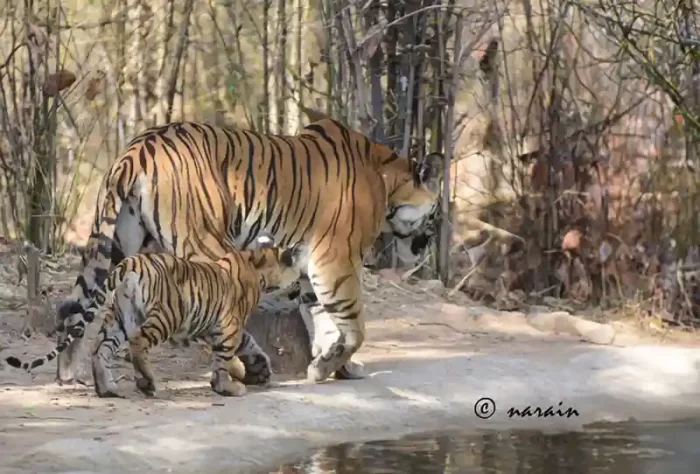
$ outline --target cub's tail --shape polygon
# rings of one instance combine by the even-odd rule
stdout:
[[[106,304],[112,304],[107,298],[121,282],[126,274],[135,269],[137,260],[133,258],[128,258],[123,260],[115,267],[106,280],[104,291],[100,291],[97,287],[94,300],[86,311],[86,317],[78,322],[82,322],[86,319],[93,320],[100,310]],[[30,362],[22,362],[19,358],[12,356],[6,358],[7,364],[15,368],[22,369],[28,372],[53,360],[76,340],[82,338],[84,334],[84,325],[78,324],[67,326],[67,333],[65,338],[60,342],[48,353],[45,356],[37,358]]]

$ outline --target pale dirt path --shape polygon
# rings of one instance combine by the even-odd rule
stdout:
[[[547,429],[573,428],[598,419],[667,419],[700,414],[700,351],[696,345],[683,348],[670,344],[649,345],[653,341],[619,325],[614,347],[579,343],[576,338],[542,333],[527,325],[519,313],[500,313],[489,309],[450,304],[417,289],[409,291],[386,284],[368,291],[369,309],[368,338],[357,358],[365,362],[369,377],[360,381],[335,381],[315,386],[287,380],[267,390],[253,389],[241,399],[222,399],[209,391],[206,364],[193,348],[175,350],[165,347],[155,353],[156,373],[160,382],[158,399],[146,400],[133,391],[131,379],[120,382],[130,400],[100,400],[87,387],[61,388],[52,383],[53,364],[31,375],[7,367],[3,362],[7,354],[36,355],[50,347],[52,341],[36,336],[30,345],[13,337],[19,324],[17,316],[2,315],[0,365],[0,474],[26,473],[91,472],[127,474],[132,472],[225,473],[260,472],[289,458],[303,455],[307,449],[333,443],[393,437],[415,432],[449,428],[525,426]],[[582,415],[571,419],[512,420],[505,414],[507,406],[556,406],[561,401]],[[499,410],[490,420],[479,420],[474,414],[474,402],[485,395],[494,399]],[[118,373],[129,375],[126,364],[120,360]]]

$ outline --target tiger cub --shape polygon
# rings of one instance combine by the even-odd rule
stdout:
[[[267,248],[229,252],[216,262],[185,260],[166,253],[140,254],[123,259],[108,276],[105,293],[112,301],[96,305],[105,315],[92,358],[92,369],[96,393],[100,397],[121,397],[107,365],[122,343],[128,339],[137,388],[147,396],[154,396],[156,390],[153,372],[146,355],[150,349],[169,339],[181,344],[191,341],[201,341],[209,345],[214,356],[213,370],[210,382],[211,388],[221,396],[242,396],[247,392],[244,384],[245,368],[237,356],[265,354],[252,337],[247,337],[243,329],[248,316],[258,304],[262,291],[277,287],[286,288],[292,286],[300,276],[295,249]]]

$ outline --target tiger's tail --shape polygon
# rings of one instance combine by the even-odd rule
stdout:
[[[7,365],[29,371],[50,362],[75,342],[83,338],[87,325],[92,322],[99,308],[104,304],[106,296],[103,286],[108,276],[112,258],[113,241],[117,219],[126,198],[134,185],[140,173],[133,161],[121,160],[106,175],[102,188],[104,193],[98,200],[98,209],[86,250],[87,254],[83,261],[84,268],[92,267],[95,280],[89,282],[84,271],[79,277],[70,300],[66,301],[58,310],[59,329],[66,334],[49,353],[30,362],[22,362],[19,358],[12,356],[6,358]]]
[[[85,320],[93,320],[101,308],[106,304],[112,303],[107,299],[114,290],[122,281],[125,275],[134,269],[135,265],[134,259],[126,259],[121,261],[109,275],[106,280],[104,290],[96,288],[94,298],[85,313],[85,318],[69,328],[66,337],[56,345],[57,346],[44,356],[37,358],[30,362],[22,362],[19,358],[12,356],[6,358],[6,363],[12,367],[24,370],[28,372],[53,360],[62,352],[76,340],[82,338],[84,334],[84,330],[76,330],[73,328],[79,327],[79,323]]]
[[[73,342],[76,338],[73,334],[69,332],[64,340],[60,342],[57,346],[44,356],[35,359],[31,362],[23,362],[16,357],[12,356],[7,357],[6,360],[7,364],[15,368],[20,368],[28,372],[33,369],[42,365],[56,358],[60,352],[61,352]]]
[[[123,157],[109,171],[101,188],[101,195],[98,199],[98,208],[95,214],[92,230],[83,259],[83,267],[93,269],[92,275],[84,271],[79,277],[71,297],[78,296],[77,300],[67,300],[59,310],[59,319],[63,320],[75,313],[81,313],[88,317],[87,310],[95,295],[95,291],[102,286],[108,275],[112,262],[121,260],[120,256],[113,255],[117,219],[125,202],[128,197],[141,173],[141,167],[136,160]],[[89,318],[87,323],[92,322]]]

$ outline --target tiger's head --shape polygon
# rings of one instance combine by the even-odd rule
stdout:
[[[383,231],[392,233],[398,244],[398,248],[401,259],[408,263],[415,261],[432,240],[435,233],[434,223],[439,209],[444,163],[444,156],[439,153],[430,153],[420,160],[409,160],[398,158],[383,160],[386,164],[382,171],[387,187],[387,211]]]
[[[301,275],[299,267],[300,253],[300,247],[296,246],[285,249],[275,246],[272,240],[259,239],[257,247],[241,251],[242,255],[255,269],[259,275],[263,290],[268,291],[276,289],[286,289],[290,288],[297,282]]]

